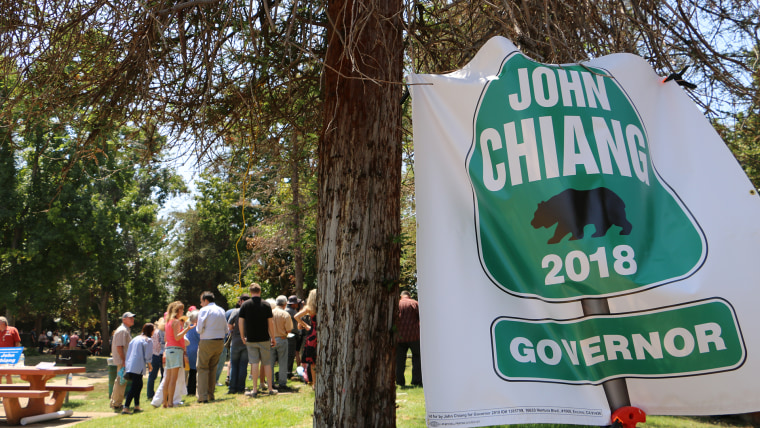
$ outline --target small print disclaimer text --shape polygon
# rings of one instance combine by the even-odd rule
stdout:
[[[494,418],[502,419],[506,417],[528,418],[532,415],[553,415],[562,418],[569,418],[578,417],[589,418],[602,417],[604,412],[600,409],[589,409],[546,407],[515,407],[496,409],[487,409],[470,411],[454,412],[446,412],[428,413],[428,423],[429,427],[457,426],[486,425],[481,422]]]

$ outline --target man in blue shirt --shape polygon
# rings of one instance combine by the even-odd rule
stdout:
[[[196,330],[200,336],[197,361],[197,395],[199,404],[215,400],[214,394],[216,385],[216,368],[224,346],[224,339],[229,330],[225,316],[225,311],[214,303],[214,294],[208,290],[201,294],[201,309],[199,313]]]

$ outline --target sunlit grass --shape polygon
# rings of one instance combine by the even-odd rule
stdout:
[[[209,404],[198,404],[195,397],[186,397],[184,406],[169,409],[153,408],[145,397],[145,386],[141,398],[141,406],[144,412],[130,415],[118,415],[111,412],[113,416],[96,418],[81,423],[76,427],[110,427],[117,428],[132,427],[195,426],[212,427],[216,426],[250,428],[311,427],[314,404],[314,393],[311,387],[301,382],[289,381],[288,386],[300,388],[298,393],[284,393],[273,397],[265,396],[255,399],[240,395],[226,395],[226,386],[217,387],[216,401]],[[425,428],[425,404],[423,388],[408,387],[396,389],[397,423],[398,428]],[[648,416],[646,424],[639,424],[639,428],[714,428],[723,427],[748,428],[754,426],[738,417],[699,418],[662,416]],[[108,382],[102,381],[95,384],[95,389],[87,393],[73,396],[63,409],[71,409],[80,414],[89,413],[109,413]],[[108,379],[106,357],[89,357],[85,376]],[[545,424],[524,424],[509,426],[521,428],[577,428],[579,425]],[[40,361],[53,361],[53,356],[27,357],[26,365],[33,365]],[[407,365],[407,379],[411,379],[411,361]],[[247,387],[252,386],[249,379]]]

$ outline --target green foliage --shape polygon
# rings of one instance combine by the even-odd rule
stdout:
[[[760,116],[757,111],[752,111],[745,113],[740,113],[736,115],[733,126],[729,127],[719,124],[715,126],[728,146],[731,150],[752,182],[755,189],[760,188]]]
[[[405,130],[403,137],[403,159],[401,193],[401,233],[400,288],[411,292],[413,296],[417,296],[416,237],[416,217],[415,182],[414,165],[414,147],[412,139],[411,108],[411,102],[406,102],[403,108],[402,124]]]
[[[182,179],[160,166],[160,157],[144,156],[146,146],[162,146],[165,140],[137,128],[119,127],[100,130],[93,150],[83,153],[76,139],[83,122],[61,123],[61,116],[40,114],[31,106],[19,104],[10,126],[0,128],[0,182],[0,278],[0,292],[9,297],[0,303],[23,323],[62,318],[61,328],[95,328],[103,309],[118,313],[128,309],[142,313],[157,313],[166,300],[165,274],[169,261],[162,253],[167,226],[157,221],[157,211],[166,198],[185,189]],[[111,304],[103,308],[97,306],[103,296]]]
[[[256,222],[261,216],[260,208],[246,200],[242,200],[238,194],[235,184],[218,176],[203,174],[198,184],[198,193],[195,197],[195,208],[175,215],[181,221],[179,238],[175,248],[177,260],[176,275],[177,287],[175,297],[184,302],[196,302],[203,291],[209,290],[216,294],[225,296],[226,300],[218,303],[224,307],[229,307],[229,303],[234,303],[237,299],[231,300],[218,286],[227,283],[236,284],[241,282],[241,277],[247,269],[246,262],[245,236],[243,222],[244,214],[247,222]]]
[[[237,301],[241,295],[248,292],[248,287],[237,283],[233,284],[225,283],[218,286],[218,288],[222,296],[230,303],[230,307],[232,307],[233,302],[237,302]]]
[[[730,122],[723,122],[713,121],[715,127],[741,165],[756,189],[760,188],[760,75],[756,72],[760,69],[757,63],[753,60],[751,65],[755,71],[753,77],[754,103],[749,106],[746,111],[734,112]],[[754,58],[760,53],[760,46],[756,46],[751,55],[745,55]]]

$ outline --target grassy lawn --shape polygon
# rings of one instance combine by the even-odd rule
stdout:
[[[210,404],[198,404],[195,397],[186,397],[184,406],[171,409],[153,408],[145,397],[145,385],[141,397],[142,413],[93,419],[77,425],[77,427],[108,427],[121,428],[125,426],[136,427],[181,426],[218,426],[247,428],[254,426],[263,428],[298,427],[312,427],[314,393],[308,385],[299,382],[289,381],[288,386],[300,388],[299,392],[282,394],[272,397],[266,396],[254,399],[239,395],[226,395],[226,386],[217,388],[217,400]],[[397,426],[401,428],[425,428],[425,402],[422,388],[397,388]],[[701,418],[658,416],[649,416],[647,423],[638,425],[642,428],[708,428],[725,427],[748,428],[754,426],[737,417]],[[76,412],[109,412],[108,382],[98,382],[93,391],[72,397],[63,409],[72,409]],[[89,357],[85,377],[108,378],[107,365],[105,357]],[[26,365],[34,365],[41,361],[55,361],[52,355],[26,357]],[[579,427],[576,425],[535,425],[512,425],[521,428],[540,428]],[[407,379],[411,378],[411,362],[407,362]]]

